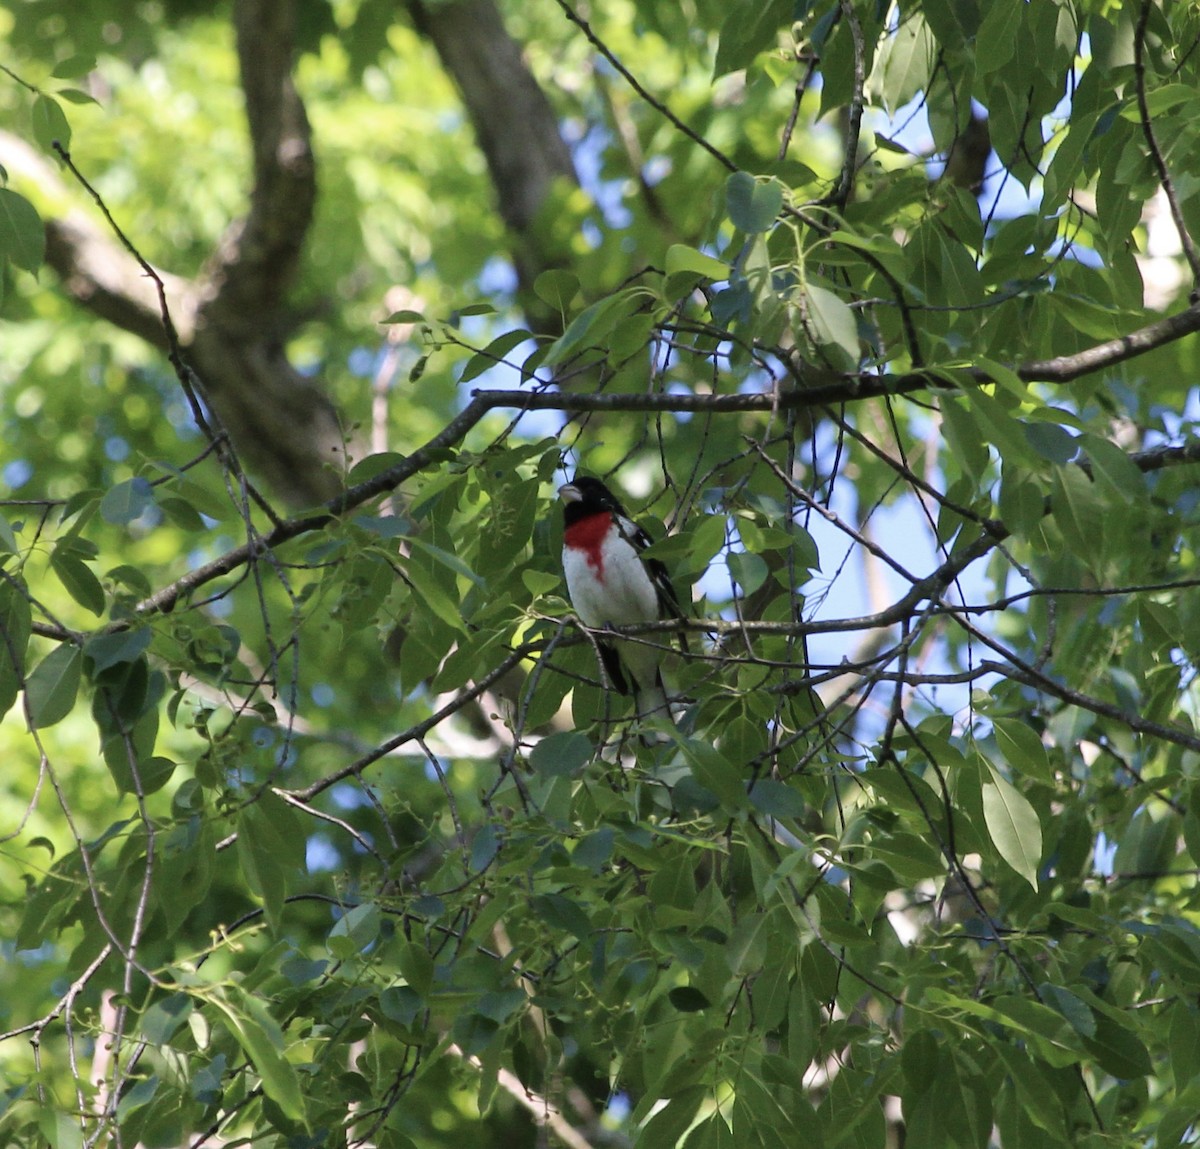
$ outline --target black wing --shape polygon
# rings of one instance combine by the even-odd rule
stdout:
[[[658,600],[660,616],[664,619],[676,618],[681,620],[686,617],[681,606],[667,568],[659,559],[652,558],[641,558],[654,584]],[[624,514],[618,514],[616,521],[622,534],[640,554],[652,545],[652,540],[644,530]],[[679,631],[679,638],[682,651],[688,653],[686,631]]]

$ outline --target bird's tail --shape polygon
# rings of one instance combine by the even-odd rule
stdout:
[[[635,698],[638,715],[640,719],[674,722],[668,698],[661,679],[659,677],[654,684],[637,690]]]

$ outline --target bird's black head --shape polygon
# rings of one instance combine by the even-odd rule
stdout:
[[[611,512],[627,517],[626,513],[621,504],[604,483],[593,477],[576,475],[572,482],[561,487],[558,492],[564,503],[564,521],[568,526],[594,514],[605,512]]]

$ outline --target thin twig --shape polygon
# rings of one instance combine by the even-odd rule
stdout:
[[[579,28],[588,40],[604,57],[646,103],[657,111],[682,133],[705,151],[730,172],[739,170],[736,164],[700,134],[685,123],[661,101],[652,95],[622,63],[593,30],[588,22],[582,17],[564,0],[556,0],[560,8],[569,20]]]
[[[1149,16],[1153,6],[1152,0],[1142,0],[1134,37],[1134,67],[1139,118],[1149,154],[1160,185],[1167,200],[1173,221],[1179,236],[1183,252],[1192,273],[1193,286],[1190,295],[1193,304],[1200,300],[1200,257],[1185,220],[1177,193],[1163,154],[1156,138],[1148,105],[1146,86],[1145,43]]]

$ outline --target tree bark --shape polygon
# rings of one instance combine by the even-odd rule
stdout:
[[[248,214],[226,233],[197,290],[199,299],[190,353],[212,409],[247,462],[291,505],[317,504],[337,492],[343,459],[343,437],[335,410],[318,383],[301,375],[286,358],[284,343],[288,332],[287,291],[295,276],[316,200],[316,171],[307,116],[292,79],[295,13],[293,0],[238,0],[233,11],[238,54],[253,152],[254,177]]]

